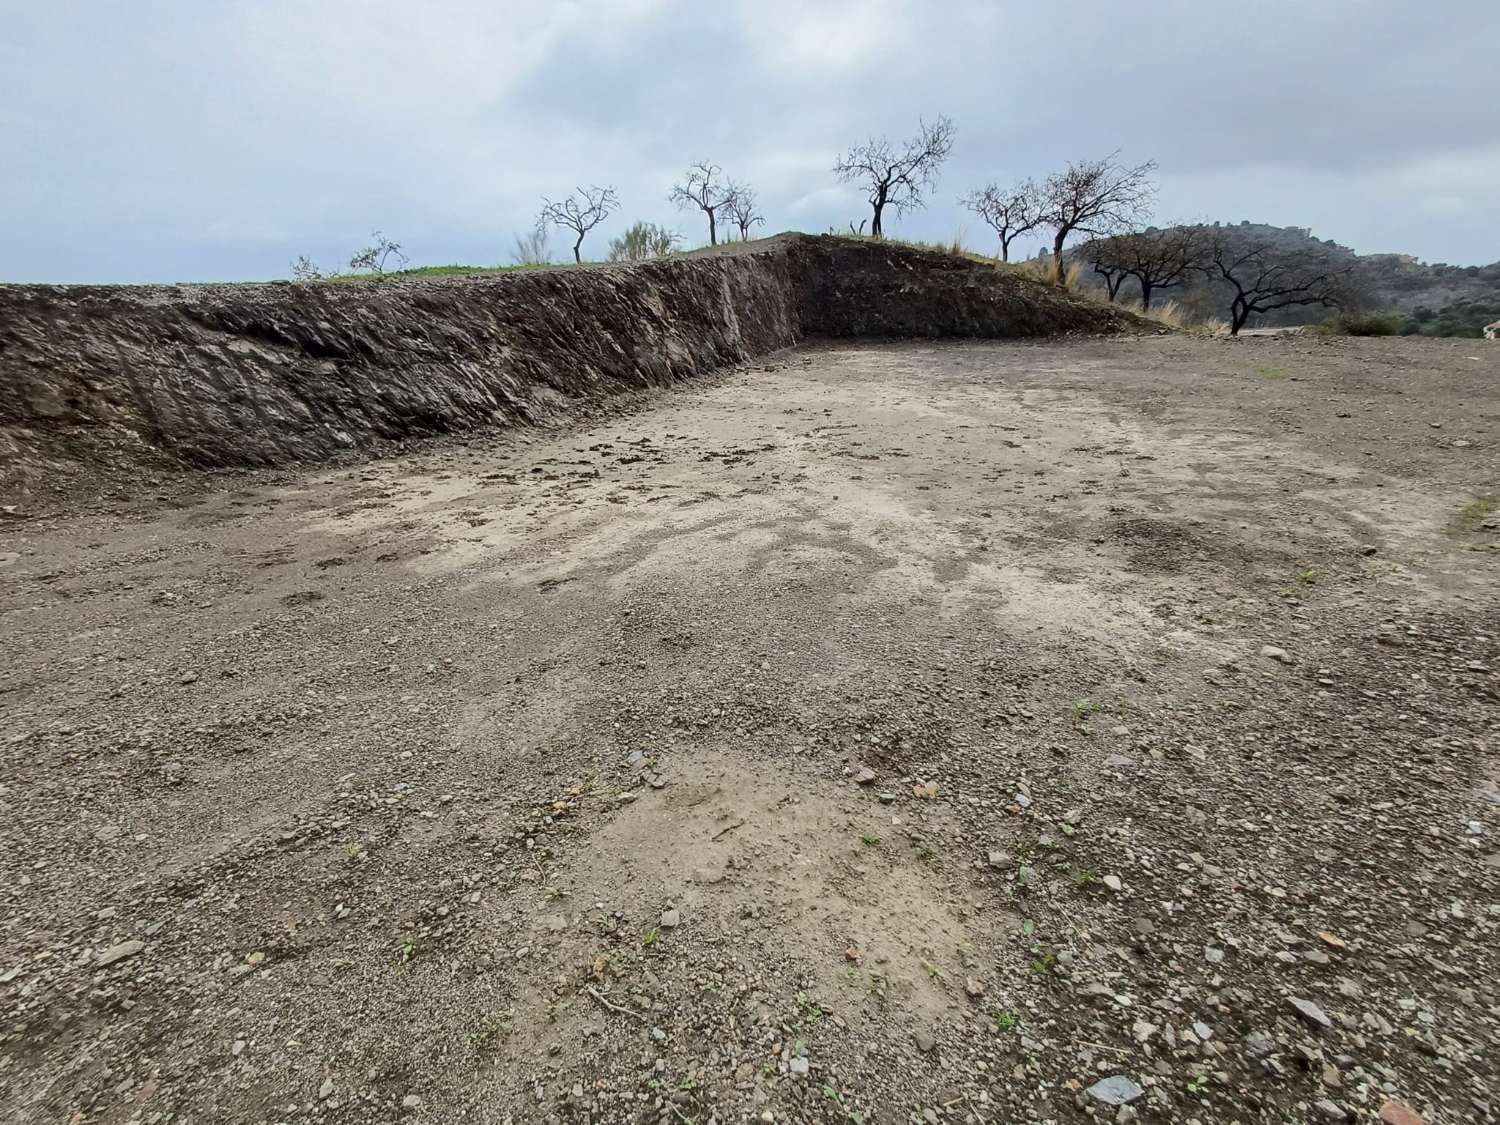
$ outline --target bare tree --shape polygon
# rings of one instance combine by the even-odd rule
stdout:
[[[1201,271],[1210,277],[1226,282],[1232,293],[1230,308],[1232,335],[1238,335],[1251,316],[1289,307],[1315,305],[1338,308],[1349,300],[1351,268],[1316,250],[1282,250],[1271,242],[1242,235],[1227,228],[1204,232],[1205,246]]]
[[[1034,230],[1042,224],[1039,193],[1035,183],[1028,181],[1004,190],[993,183],[958,200],[962,206],[974,213],[995,230],[1000,241],[1001,261],[1008,262],[1011,243],[1018,237]]]
[[[690,166],[682,182],[673,186],[667,200],[683,210],[698,209],[706,215],[709,223],[710,245],[717,245],[717,219],[720,212],[726,208],[733,195],[733,185],[722,179],[722,169],[717,165],[703,160]]]
[[[545,221],[539,218],[530,232],[515,234],[514,239],[512,258],[515,264],[532,267],[551,264],[547,227]]]
[[[1123,243],[1126,236],[1117,235],[1089,240],[1080,247],[1078,253],[1104,281],[1109,301],[1114,303],[1124,282],[1131,276]]]
[[[1154,228],[1124,235],[1122,248],[1127,271],[1139,285],[1143,310],[1151,308],[1153,296],[1157,291],[1184,286],[1196,272],[1200,272],[1206,261],[1206,249],[1201,228],[1190,226],[1177,226],[1163,229]]]
[[[1050,175],[1041,188],[1040,225],[1053,230],[1053,264],[1055,280],[1061,283],[1064,273],[1063,251],[1068,238],[1075,232],[1103,236],[1140,224],[1147,216],[1156,189],[1151,177],[1157,166],[1153,160],[1131,168],[1116,163],[1116,153],[1101,160],[1070,163],[1064,171]]]
[[[410,261],[402,251],[401,244],[387,238],[378,230],[371,233],[372,244],[356,252],[350,259],[349,266],[351,270],[367,272],[378,278],[383,277],[387,272],[387,264],[393,257],[402,268]]]
[[[601,223],[620,206],[617,195],[612,187],[589,186],[576,188],[574,193],[556,203],[544,197],[538,223],[548,223],[571,230],[576,236],[573,246],[575,263],[581,263],[581,244],[588,232]]]
[[[747,185],[731,181],[729,188],[729,196],[724,205],[724,213],[737,227],[741,240],[748,240],[751,228],[758,224],[763,225],[765,220],[758,210],[756,190]]]
[[[939,171],[952,149],[955,127],[948,117],[938,116],[931,125],[919,120],[918,135],[896,145],[886,138],[873,138],[852,148],[838,160],[833,169],[841,182],[859,182],[867,191],[872,210],[871,237],[883,237],[883,216],[886,206],[892,207],[898,217],[925,206],[925,196],[934,184]]]
[[[319,267],[306,255],[300,255],[292,264],[292,276],[294,280],[301,282],[310,282],[324,279],[324,275]]]
[[[1140,289],[1142,309],[1151,309],[1153,297],[1158,291],[1183,286],[1206,263],[1201,227],[1179,226],[1164,229],[1151,228],[1141,231],[1132,231],[1093,239],[1079,247],[1079,254],[1105,282],[1110,301],[1115,300],[1123,283],[1130,278],[1134,278]]]

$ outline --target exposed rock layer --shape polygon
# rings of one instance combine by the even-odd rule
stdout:
[[[730,250],[638,265],[385,282],[117,287],[0,286],[0,494],[14,497],[83,469],[123,472],[136,465],[221,467],[283,464],[491,423],[535,425],[625,389],[661,386],[794,344],[805,335],[966,336],[993,337],[1120,329],[1134,320],[1035,282],[964,259],[893,245],[827,237],[783,236]]]

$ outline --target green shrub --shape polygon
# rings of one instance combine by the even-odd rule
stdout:
[[[611,240],[607,257],[609,262],[635,262],[668,256],[675,252],[681,237],[674,232],[649,222],[637,222],[618,237]]]
[[[1406,317],[1397,313],[1368,313],[1341,311],[1329,317],[1313,327],[1313,331],[1327,335],[1362,336],[1389,336],[1401,334],[1406,324]]]
[[[1417,310],[1411,323],[1415,325],[1415,331],[1423,336],[1477,338],[1481,336],[1484,325],[1500,318],[1500,294],[1490,297],[1454,302],[1436,311],[1424,308]]]

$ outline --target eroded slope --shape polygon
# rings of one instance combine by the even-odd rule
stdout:
[[[1006,337],[1119,330],[1135,321],[1038,283],[964,259],[897,246],[843,239],[784,236],[717,252],[628,267],[569,268],[516,274],[350,284],[123,287],[0,286],[0,498],[11,500],[63,487],[78,478],[105,491],[137,489],[140,468],[252,466],[323,460],[340,452],[376,450],[407,439],[485,426],[554,422],[609,402],[620,391],[668,385],[792,345],[807,334]]]

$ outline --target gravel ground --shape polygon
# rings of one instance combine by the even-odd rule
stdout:
[[[0,711],[0,1116],[15,1122],[611,1122],[1490,1121],[1500,1115],[1500,583],[1500,348],[1476,341],[1138,338],[1082,342],[811,346],[665,393],[570,429],[495,435],[331,472],[159,478],[137,497],[52,517],[0,520]]]

